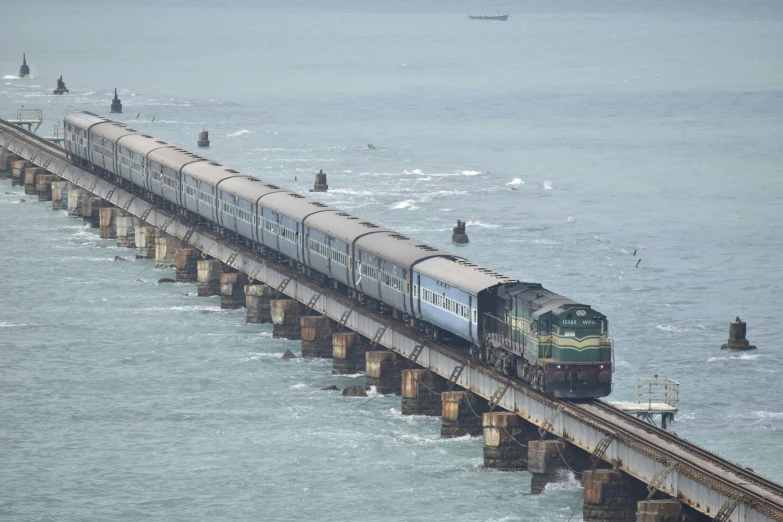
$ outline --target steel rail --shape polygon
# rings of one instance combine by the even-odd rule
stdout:
[[[552,398],[532,388],[522,381],[504,376],[495,369],[469,357],[463,352],[449,346],[435,343],[419,333],[389,318],[362,307],[362,313],[394,330],[404,330],[405,335],[425,344],[431,349],[493,378],[499,382],[507,382],[517,391],[553,408],[562,408],[562,413],[573,417],[597,429],[614,436],[633,449],[662,463],[675,463],[678,470],[695,481],[731,498],[744,497],[742,502],[775,520],[783,520],[783,486],[737,464],[712,453],[693,443],[641,420],[599,400],[582,403],[575,403]],[[0,119],[0,126],[15,137],[4,143],[0,144],[8,148],[16,138],[39,152],[45,150],[61,159],[67,159],[65,150],[26,130]],[[325,295],[348,306],[356,306],[354,302],[342,295],[329,289],[322,289]],[[274,269],[299,279],[302,275],[287,267],[275,264]],[[322,290],[315,282],[299,280],[298,284]],[[725,473],[733,474],[738,480],[730,480]],[[232,248],[245,250],[233,244]],[[405,356],[406,353],[390,348]],[[265,263],[272,264],[269,260],[261,260]],[[568,435],[564,434],[563,438],[568,440]],[[214,236],[210,231],[205,235]]]

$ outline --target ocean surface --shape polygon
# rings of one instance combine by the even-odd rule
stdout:
[[[774,0],[742,1],[619,0],[362,2],[356,0],[269,2],[0,0],[0,117],[13,119],[19,106],[44,109],[40,134],[51,135],[55,122],[77,110],[107,114],[115,86],[125,108],[118,120],[192,150],[200,129],[210,130],[209,157],[304,193],[322,168],[331,188],[317,198],[502,271],[590,304],[608,315],[618,363],[612,400],[636,400],[637,378],[659,375],[680,381],[681,410],[673,431],[777,481],[783,481],[783,359],[779,324],[783,300],[781,207],[783,184],[783,4]],[[582,487],[568,474],[537,497],[530,494],[529,474],[483,471],[481,439],[439,440],[440,418],[400,416],[400,397],[346,398],[319,388],[363,383],[363,376],[331,376],[331,361],[281,361],[284,349],[300,350],[297,342],[271,339],[271,325],[244,325],[244,311],[220,311],[218,298],[197,298],[195,285],[156,285],[174,270],[155,270],[151,261],[113,262],[114,256],[134,257],[128,249],[96,247],[99,233],[0,180],[0,520],[361,520],[580,521]],[[748,322],[748,338],[759,350],[740,354],[719,350],[736,315]],[[467,221],[470,245],[450,245],[450,233],[458,218]],[[506,23],[467,20],[467,13],[511,13]],[[25,51],[34,78],[15,78]],[[64,97],[50,94],[60,74],[71,92]]]

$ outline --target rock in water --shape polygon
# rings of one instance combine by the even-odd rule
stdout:
[[[170,278],[161,278],[158,280],[158,284],[165,283],[176,283],[176,281],[174,279]]]
[[[128,261],[128,260],[124,258],[119,256],[115,256],[114,259],[115,262],[120,261]]]
[[[366,397],[367,395],[366,391],[362,387],[354,385],[343,390],[342,394],[343,396],[362,397]]]
[[[330,386],[322,388],[320,389],[323,391],[339,391],[339,388],[335,385],[330,385]]]
[[[298,357],[290,350],[286,350],[282,356],[283,359],[295,359]]]
[[[106,247],[103,243],[99,242],[98,241],[95,245],[96,248],[106,248]]]

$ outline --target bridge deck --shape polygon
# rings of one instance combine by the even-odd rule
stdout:
[[[207,231],[198,228],[95,175],[79,168],[69,162],[62,149],[22,129],[0,120],[0,145],[137,216],[146,216],[146,221],[157,227],[166,226],[166,233],[181,239],[188,235],[188,242],[205,253],[232,266],[257,280],[277,288],[284,279],[292,279],[283,292],[305,304],[320,293],[312,310],[338,321],[346,311],[353,309],[345,326],[371,339],[385,327],[378,343],[409,358],[418,345],[424,346],[416,362],[447,379],[458,366],[465,366],[455,384],[488,399],[498,390],[509,385],[497,405],[539,426],[555,415],[550,432],[591,453],[608,436],[612,440],[602,459],[648,484],[659,471],[675,465],[658,489],[713,517],[724,504],[736,498],[743,501],[728,519],[737,522],[783,521],[783,486],[771,481],[672,434],[642,421],[609,404],[598,401],[587,403],[570,403],[545,396],[521,382],[512,381],[455,349],[435,343],[385,316],[360,307],[341,294],[319,287],[312,281],[297,279],[298,273],[284,266],[272,263],[237,245],[226,242]]]

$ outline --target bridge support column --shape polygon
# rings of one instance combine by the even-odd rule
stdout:
[[[4,148],[0,148],[0,179],[7,179],[11,177],[11,163],[15,158],[15,156]]]
[[[104,200],[97,197],[84,197],[82,200],[82,216],[84,223],[89,225],[92,228],[100,228],[100,209],[110,204]]]
[[[302,335],[301,318],[304,312],[304,305],[298,301],[293,299],[276,299],[270,301],[270,309],[273,325],[273,338],[283,338],[291,340],[302,340]]]
[[[68,209],[68,194],[71,188],[72,188],[70,182],[61,180],[52,183],[52,209],[55,210]]]
[[[141,222],[139,218],[128,214],[117,216],[117,246],[120,247],[131,248],[136,249],[135,233],[136,228],[140,226]],[[69,197],[69,204],[70,202],[70,195]]]
[[[204,297],[211,296],[220,295],[220,276],[223,272],[223,263],[215,259],[197,260],[197,267],[198,296]]]
[[[176,253],[178,248],[182,245],[182,241],[180,239],[172,237],[155,237],[155,268],[172,268],[176,267]]]
[[[175,252],[176,260],[176,281],[181,282],[194,283],[198,281],[198,268],[197,263],[200,258],[199,250],[192,248],[177,248]]]
[[[333,350],[332,339],[337,330],[335,322],[326,316],[317,315],[313,316],[302,317],[300,321],[302,340],[302,357],[332,358]]]
[[[56,176],[51,174],[41,173],[36,178],[36,192],[38,196],[38,201],[52,201],[53,195],[52,188],[52,184],[56,178]]]
[[[71,217],[82,217],[82,201],[87,195],[87,191],[79,188],[71,188],[68,192],[68,202],[67,206],[68,210],[68,215]]]
[[[532,440],[528,442],[528,471],[532,474],[531,487],[532,494],[538,494],[543,492],[547,484],[557,482],[568,469],[566,461],[568,448],[566,442],[561,440]]]
[[[38,167],[32,166],[26,168],[24,172],[24,186],[26,195],[37,195],[36,186],[36,178],[39,174],[43,174],[43,169]]]
[[[486,400],[466,391],[454,391],[441,393],[442,409],[441,413],[442,417],[441,438],[454,438],[467,435],[474,436],[482,435],[483,430],[482,423],[483,414],[487,411],[488,405]]]
[[[366,353],[371,350],[369,340],[357,333],[353,332],[344,332],[342,333],[333,333],[332,340],[333,374],[355,374],[366,370]]]
[[[117,218],[118,212],[123,212],[115,207],[104,207],[99,209],[100,239],[117,239]]]
[[[609,469],[583,471],[584,493],[583,516],[584,522],[636,522],[637,502],[645,498],[648,493],[645,486],[639,481],[635,481],[629,476],[620,471]]]
[[[271,303],[277,290],[265,284],[254,284],[245,286],[245,306],[247,310],[246,321],[247,324],[263,324],[272,322],[271,313]]]
[[[636,522],[695,522],[703,520],[712,520],[707,516],[690,509],[677,499],[665,499],[663,500],[653,500],[641,501],[637,503]]]
[[[402,400],[401,409],[402,415],[417,415],[442,416],[442,407],[441,395],[447,384],[445,379],[429,370],[421,369],[403,369],[401,375]]]
[[[366,390],[374,386],[378,394],[398,394],[401,390],[401,373],[403,365],[403,358],[390,351],[369,351],[365,353],[366,359]]]
[[[238,272],[228,272],[219,275],[220,287],[221,309],[237,309],[241,308],[245,305],[246,299],[244,291],[248,278],[246,274]]]
[[[29,161],[21,159],[12,162],[11,174],[12,176],[12,186],[19,186],[24,184],[24,179],[25,169],[32,166],[32,165]]]
[[[482,422],[484,441],[483,451],[484,459],[484,467],[505,470],[524,470],[527,466],[527,445],[529,437],[526,428],[519,416],[510,412],[492,412],[483,414]]]
[[[156,231],[155,227],[143,226],[135,228],[136,259],[154,259],[155,253],[155,239]]]

